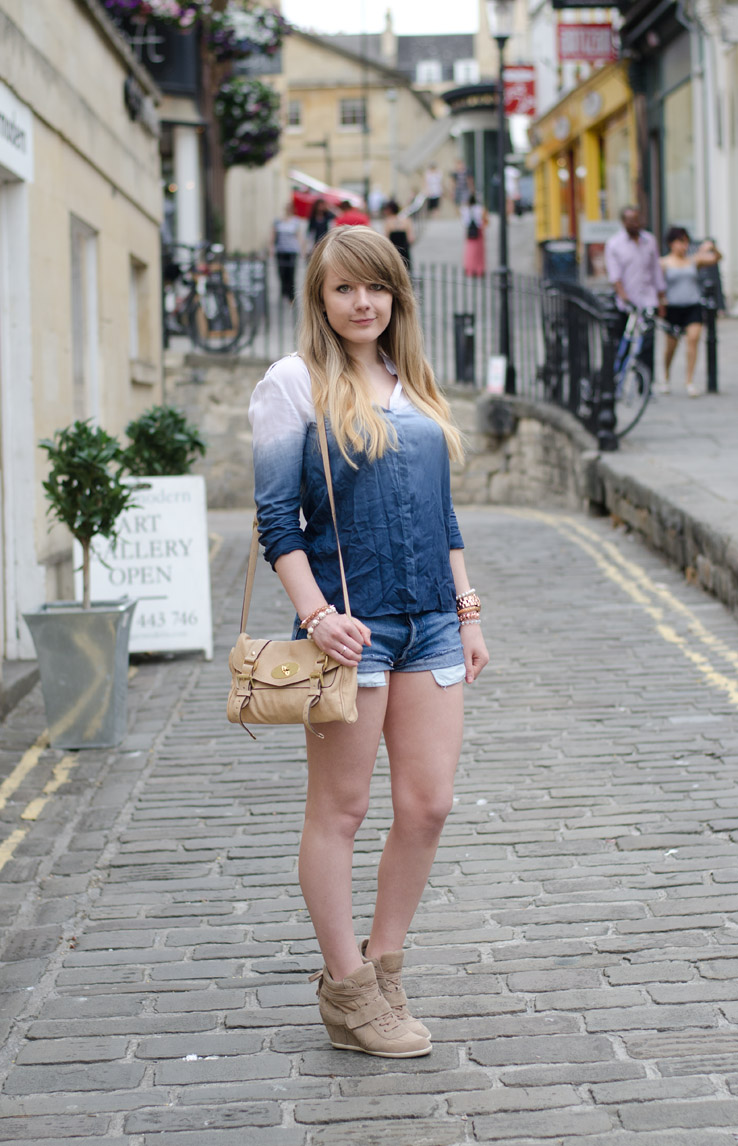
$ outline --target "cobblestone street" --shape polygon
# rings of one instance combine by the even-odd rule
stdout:
[[[467,694],[467,732],[452,814],[408,942],[408,993],[434,1036],[432,1056],[398,1063],[331,1049],[306,976],[321,965],[295,875],[305,775],[300,730],[260,729],[255,742],[225,722],[226,656],[236,633],[249,514],[212,513],[215,655],[211,664],[193,658],[139,659],[130,683],[130,734],[119,750],[67,754],[44,748],[41,696],[37,687],[0,728],[1,1009],[3,1049],[0,1136],[5,1145],[128,1146],[458,1146],[465,1143],[525,1146],[734,1146],[738,1139],[738,626],[728,611],[607,520],[521,509],[460,510],[473,582],[482,594],[493,663]],[[378,850],[390,823],[388,776],[380,755],[373,809],[358,839],[355,870],[357,902],[370,913]],[[290,618],[286,598],[262,561],[254,615],[275,615],[286,632]]]

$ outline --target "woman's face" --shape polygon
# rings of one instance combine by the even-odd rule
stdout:
[[[335,270],[328,268],[322,290],[323,303],[329,324],[349,351],[352,346],[357,347],[375,342],[388,326],[391,317],[393,298],[391,293],[383,284],[358,282],[350,279]]]
[[[685,236],[680,236],[672,241],[670,248],[671,252],[680,257],[686,257],[689,249],[689,239]]]

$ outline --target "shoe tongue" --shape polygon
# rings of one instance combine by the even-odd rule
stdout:
[[[376,977],[374,968],[372,963],[368,962],[363,964],[353,972],[346,976],[345,982],[351,982],[360,987],[376,982]]]

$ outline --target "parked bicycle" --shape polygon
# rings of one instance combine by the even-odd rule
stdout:
[[[232,285],[223,255],[225,249],[219,244],[202,243],[193,247],[185,244],[173,244],[164,248],[163,259],[164,302],[165,325],[167,334],[187,334],[196,346],[208,352],[224,353],[234,349],[242,341],[252,340],[258,324],[255,308],[244,304],[240,292]]]
[[[653,309],[631,308],[624,331],[616,352],[614,367],[614,401],[616,418],[615,435],[620,438],[630,431],[642,417],[652,393],[652,372],[641,357],[646,339],[652,336],[657,326],[676,338],[680,337],[681,331],[664,320],[659,318]]]

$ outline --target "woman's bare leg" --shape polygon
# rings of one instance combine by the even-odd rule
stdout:
[[[354,932],[352,902],[352,869],[354,837],[365,816],[368,805],[370,783],[383,724],[388,696],[387,687],[358,689],[359,720],[353,725],[334,723],[317,727],[326,735],[323,741],[307,732],[308,786],[304,825],[299,858],[299,875],[302,891],[325,963],[332,978],[340,981],[357,968],[362,962]]]
[[[425,887],[445,821],[452,806],[454,777],[461,748],[463,727],[463,684],[458,684],[444,689],[435,682],[431,672],[390,673],[389,694],[384,725],[384,734],[390,761],[394,820],[385,845],[378,871],[378,889],[374,920],[366,954],[375,958],[387,952],[400,950]]]
[[[687,343],[686,352],[686,385],[689,387],[693,385],[693,381],[697,357],[698,348],[701,335],[702,327],[702,323],[692,323],[686,327],[686,339]]]
[[[664,356],[664,363],[665,381],[669,384],[671,364],[678,344],[678,339],[669,334],[666,334]]]

